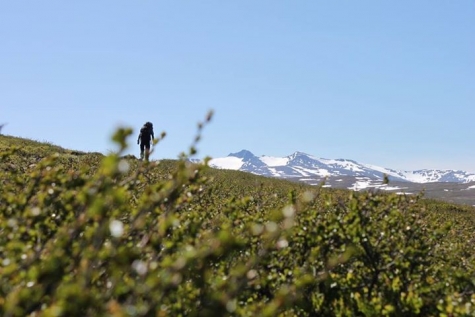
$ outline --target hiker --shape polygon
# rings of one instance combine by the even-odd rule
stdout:
[[[150,151],[150,147],[151,141],[155,140],[154,139],[153,124],[150,122],[146,122],[142,128],[140,129],[140,133],[137,140],[137,144],[140,144],[140,159],[144,159],[144,158],[148,160],[148,156]],[[146,154],[145,152],[144,154],[145,150],[146,148]]]

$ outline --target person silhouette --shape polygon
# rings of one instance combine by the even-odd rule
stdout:
[[[150,149],[151,141],[155,140],[154,139],[153,124],[150,122],[146,122],[140,130],[140,133],[137,140],[137,144],[140,144],[140,159],[144,159],[148,160]]]

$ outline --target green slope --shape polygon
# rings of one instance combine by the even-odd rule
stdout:
[[[475,316],[474,257],[472,247],[475,229],[474,209],[440,202],[380,193],[355,193],[345,190],[332,190],[239,172],[218,170],[180,160],[168,160],[145,162],[119,154],[83,153],[40,142],[0,135],[0,315],[5,316],[431,316]],[[123,132],[117,141],[122,145],[127,134]]]

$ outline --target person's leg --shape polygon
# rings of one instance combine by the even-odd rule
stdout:
[[[143,159],[144,157],[144,153],[145,145],[144,143],[140,143],[140,158]]]
[[[147,160],[149,159],[150,149],[150,143],[147,143],[145,144],[144,145],[146,149],[145,152],[145,159]]]

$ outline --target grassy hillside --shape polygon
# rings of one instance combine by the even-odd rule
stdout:
[[[326,189],[233,171],[216,170],[179,160],[143,162],[120,154],[82,153],[39,142],[0,135],[0,316],[475,316],[475,280],[473,244],[475,228],[474,208],[411,197],[369,192],[363,193]],[[124,150],[128,130],[117,131],[115,139]]]

